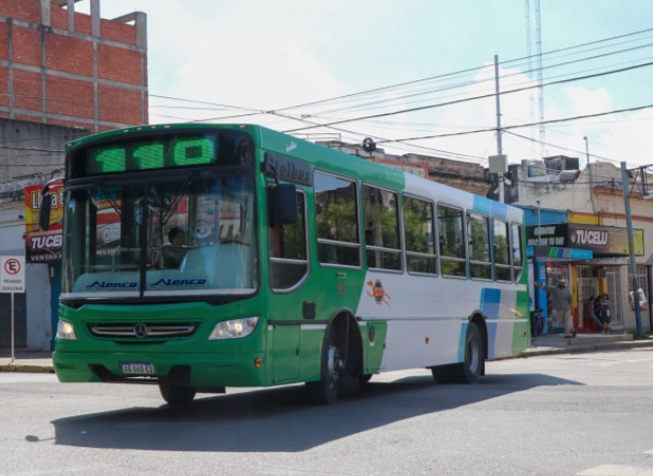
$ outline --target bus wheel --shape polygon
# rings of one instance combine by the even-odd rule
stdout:
[[[341,352],[337,345],[332,330],[330,334],[323,352],[322,363],[322,377],[319,381],[307,382],[306,386],[312,400],[316,403],[327,405],[334,403],[337,399],[340,380],[343,367],[343,362],[341,356]]]
[[[160,392],[163,398],[168,404],[175,405],[187,404],[193,401],[197,388],[189,386],[177,385],[161,382],[159,385]]]
[[[470,322],[468,326],[465,342],[465,359],[463,363],[439,366],[431,368],[433,376],[436,382],[441,383],[475,383],[483,373],[484,361],[484,353],[483,342],[480,330],[474,322]]]

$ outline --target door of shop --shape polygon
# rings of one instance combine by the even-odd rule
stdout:
[[[621,282],[619,278],[618,267],[611,267],[606,271],[607,285],[607,291],[610,301],[611,317],[612,319],[611,326],[623,326],[623,294],[621,288]]]
[[[27,333],[26,304],[25,293],[14,293],[14,344],[16,348],[26,347],[27,343]],[[0,348],[9,348],[11,345],[11,293],[0,293]]]
[[[594,271],[593,273],[594,268],[577,266],[577,291],[578,301],[577,305],[579,320],[579,328],[585,327],[585,323],[583,321],[583,317],[586,301],[591,297],[596,297],[599,292],[599,280]]]

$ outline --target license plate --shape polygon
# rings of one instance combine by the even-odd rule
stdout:
[[[129,363],[122,363],[122,369],[124,374],[140,374],[151,375],[155,374],[155,369],[153,363],[143,362],[133,362]]]

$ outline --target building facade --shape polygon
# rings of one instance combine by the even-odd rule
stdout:
[[[639,184],[628,177],[629,203],[631,209],[636,270],[633,277],[630,271],[630,253],[621,169],[607,162],[592,164],[579,173],[574,181],[555,184],[555,193],[551,193],[549,182],[525,185],[528,192],[516,204],[526,209],[527,237],[533,265],[532,280],[540,283],[554,284],[559,276],[568,279],[574,302],[574,317],[576,328],[582,331],[596,330],[583,315],[584,306],[589,297],[608,293],[610,302],[613,330],[635,330],[637,326],[636,315],[630,293],[635,279],[637,290],[641,288],[647,302],[651,293],[651,275],[653,232],[653,204],[641,195]],[[653,321],[650,306],[646,303],[640,314],[641,329],[645,332],[651,332]],[[533,291],[534,305],[546,309],[546,293]]]
[[[15,294],[15,346],[35,350],[50,350],[56,317],[61,265],[56,240],[33,235],[33,205],[38,202],[38,189],[50,179],[63,175],[64,147],[66,143],[90,133],[148,123],[147,52],[147,19],[145,13],[135,12],[116,19],[101,18],[101,0],[0,0],[0,255],[25,255],[28,247],[26,270],[26,294]],[[8,347],[11,340],[10,325],[10,294],[0,294],[0,347]],[[90,1],[90,15],[74,11],[79,1]],[[48,247],[48,253],[35,253],[34,247]]]

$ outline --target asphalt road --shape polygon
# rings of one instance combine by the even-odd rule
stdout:
[[[396,372],[375,377],[363,396],[340,401],[329,408],[306,404],[302,385],[270,389],[243,389],[219,396],[199,397],[192,406],[177,409],[164,405],[156,387],[98,384],[59,384],[53,375],[0,373],[0,475],[329,475],[518,475],[653,476],[653,349],[514,359],[488,363],[488,375],[477,385],[435,385],[427,371]]]

